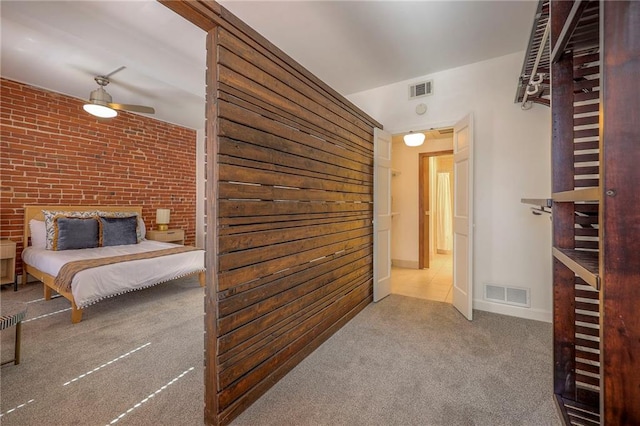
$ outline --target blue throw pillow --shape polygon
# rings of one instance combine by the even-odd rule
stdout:
[[[131,217],[100,217],[100,236],[101,246],[110,246],[134,244],[138,243],[136,230],[137,228],[137,219],[136,215]]]
[[[77,218],[58,216],[54,218],[54,233],[53,250],[66,250],[75,249],[94,248],[99,246],[99,224],[95,217],[89,218]]]

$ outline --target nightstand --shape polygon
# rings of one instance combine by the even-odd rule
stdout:
[[[179,244],[184,245],[184,230],[180,229],[170,229],[165,231],[153,230],[147,230],[146,234],[146,238],[150,240],[160,241],[165,242]]]
[[[15,278],[16,245],[15,241],[7,240],[0,240],[0,261],[1,265],[0,270],[0,285],[10,284],[14,284],[14,291],[17,291],[17,282]]]

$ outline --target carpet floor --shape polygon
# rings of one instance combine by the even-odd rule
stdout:
[[[9,288],[2,288],[2,300],[17,300],[28,302],[27,318],[22,327],[22,357],[20,365],[9,364],[1,367],[0,422],[3,426],[60,425],[203,425],[203,291],[196,277],[189,277],[161,284],[154,287],[104,300],[85,309],[81,323],[71,324],[69,302],[61,297],[48,301],[42,300],[42,283],[29,284],[14,292]],[[2,361],[13,358],[15,327],[2,331]]]
[[[449,304],[395,295],[391,295],[378,303],[370,305],[323,344],[235,420],[232,425],[460,425],[512,425],[525,426],[560,425],[552,396],[552,324],[475,311],[474,322],[469,322]]]
[[[232,423],[236,426],[299,425],[560,425],[552,399],[551,324],[543,323],[476,311],[474,322],[468,322],[449,304],[393,295],[376,304],[370,305],[294,369]],[[27,319],[23,326],[22,363],[1,367],[0,418],[1,425],[203,425],[203,292],[195,278],[185,278],[102,301],[86,309],[81,324],[70,324],[69,302],[60,297],[48,302],[41,300],[42,284],[28,284],[15,293],[9,288],[2,289],[2,300],[29,301]],[[2,331],[2,360],[12,359],[14,327]]]

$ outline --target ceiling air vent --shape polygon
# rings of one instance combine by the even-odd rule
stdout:
[[[433,94],[433,80],[428,80],[428,81],[417,83],[409,86],[409,99],[417,98]]]

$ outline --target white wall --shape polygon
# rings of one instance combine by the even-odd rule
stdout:
[[[350,95],[349,99],[384,125],[386,130],[396,133],[412,130],[449,126],[470,112],[474,117],[475,159],[474,210],[475,219],[474,250],[474,308],[539,320],[551,321],[552,299],[551,280],[551,225],[548,216],[533,216],[527,205],[519,203],[521,198],[547,198],[550,194],[550,108],[537,105],[525,112],[513,101],[524,54],[521,52]],[[395,188],[406,183],[408,192],[413,193],[405,203],[394,193],[394,209],[401,213],[393,221],[394,257],[417,261],[418,209],[418,149],[394,149],[393,167],[403,172],[393,183]],[[482,300],[485,283],[531,288],[531,308],[522,308]],[[434,95],[411,101],[407,99],[408,85],[425,79],[434,79]],[[427,103],[428,111],[422,117],[414,112],[417,103]]]

